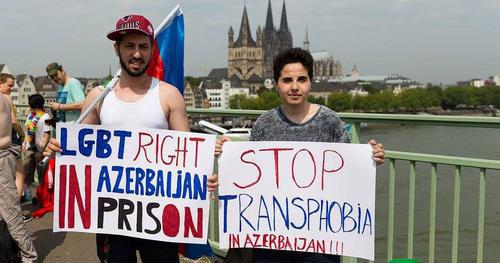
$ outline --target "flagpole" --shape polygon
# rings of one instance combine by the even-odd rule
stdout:
[[[85,111],[81,113],[80,117],[74,122],[77,124],[81,124],[91,111],[93,111],[96,107],[104,98],[108,93],[112,90],[119,80],[121,75],[121,68],[115,74],[110,82],[106,86],[106,87],[103,91],[91,104]],[[157,35],[163,28],[172,18],[180,8],[178,3],[174,8],[169,14],[160,24],[155,30],[154,35],[155,39]],[[40,166],[45,167],[49,161],[50,157],[45,157],[39,164]]]
[[[155,30],[154,35],[156,39],[157,34],[159,34],[162,29],[163,31],[163,29],[169,21],[172,21],[172,17],[180,10],[180,6],[178,3],[174,8],[168,15],[160,24]]]

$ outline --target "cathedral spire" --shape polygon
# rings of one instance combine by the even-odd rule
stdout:
[[[228,47],[233,47],[234,43],[234,31],[231,25],[228,32]]]
[[[288,23],[287,22],[287,18],[286,9],[285,0],[283,0],[283,4],[281,17],[280,26],[279,30],[282,31],[289,31]]]
[[[274,30],[273,18],[272,13],[271,2],[272,1],[268,0],[268,6],[266,20],[265,24],[264,31],[270,31]]]
[[[308,36],[308,28],[306,24],[306,26],[305,39],[303,43],[303,49],[308,50],[308,52],[310,48],[310,44]]]
[[[277,37],[279,42],[279,47],[277,48],[281,51],[291,48],[292,48],[293,44],[292,36],[290,30],[288,26],[286,8],[285,0],[283,0],[282,14],[281,15],[280,27],[277,33]]]
[[[246,8],[246,4],[244,7],[240,28],[239,35],[237,40],[236,43],[237,46],[248,46],[246,45],[254,46],[255,44],[254,40],[252,39],[248,17]]]

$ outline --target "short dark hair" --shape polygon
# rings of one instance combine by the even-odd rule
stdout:
[[[6,83],[8,79],[12,79],[15,80],[14,76],[8,73],[1,73],[0,76],[0,84],[2,84]]]
[[[277,83],[281,74],[282,69],[288,64],[296,63],[300,63],[307,69],[309,78],[311,81],[313,77],[313,65],[314,61],[312,56],[309,51],[305,50],[301,48],[292,48],[281,52],[274,58],[273,67],[273,76],[276,83]]]
[[[28,103],[31,109],[43,109],[44,107],[45,101],[43,96],[39,94],[33,94],[28,97]]]

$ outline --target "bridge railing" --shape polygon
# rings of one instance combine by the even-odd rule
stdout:
[[[407,245],[406,258],[414,258],[415,224],[415,205],[416,193],[415,186],[417,177],[422,177],[422,174],[417,172],[416,166],[430,165],[430,182],[429,211],[428,249],[426,262],[436,262],[435,256],[436,242],[436,212],[438,167],[448,166],[454,168],[453,211],[451,216],[452,226],[452,235],[451,240],[452,246],[450,258],[437,260],[437,262],[444,261],[458,262],[460,233],[459,228],[461,189],[461,178],[465,175],[461,170],[472,168],[476,170],[479,175],[479,188],[477,208],[477,219],[476,262],[483,262],[484,229],[485,223],[485,212],[486,174],[488,170],[500,170],[500,161],[451,156],[414,153],[395,151],[387,151],[386,157],[389,168],[388,174],[383,174],[378,176],[387,176],[388,182],[388,206],[387,211],[381,211],[387,218],[387,230],[385,259],[377,258],[377,261],[393,260],[394,252],[395,198],[396,187],[395,179],[405,176],[404,174],[397,174],[396,165],[405,163],[409,164],[408,178],[407,235],[406,241]],[[352,125],[352,139],[353,143],[359,143],[361,123],[444,126],[491,128],[500,129],[500,118],[482,117],[411,115],[377,114],[353,113],[338,113],[342,120]],[[212,117],[228,116],[252,118],[256,118],[265,111],[237,110],[220,110],[188,109],[190,116],[196,115]],[[211,213],[209,235],[210,242],[219,255],[224,255],[225,251],[218,248],[217,212],[218,208],[217,202],[213,201],[211,207]],[[356,258],[343,257],[343,262],[357,262]]]

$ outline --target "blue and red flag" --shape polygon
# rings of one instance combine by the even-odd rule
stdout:
[[[184,88],[184,22],[183,13],[179,5],[177,5],[155,31],[155,38],[153,46],[153,55],[147,73],[151,76],[164,81],[174,86],[183,94]],[[211,248],[208,244],[179,244],[179,252],[188,258],[197,259],[203,256],[213,257],[213,252]]]
[[[153,46],[153,52],[151,61],[147,73],[151,76],[164,81],[174,86],[183,94],[184,88],[184,23],[183,12],[178,4],[159,26],[155,29],[155,38]]]

